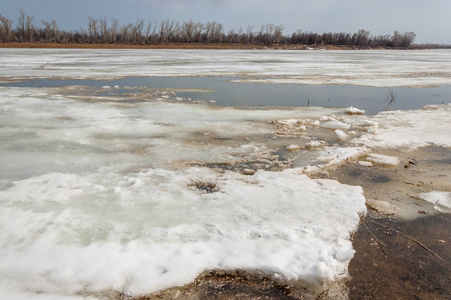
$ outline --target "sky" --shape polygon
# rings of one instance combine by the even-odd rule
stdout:
[[[395,29],[401,32],[413,31],[417,35],[415,43],[428,43],[451,44],[451,0],[0,0],[0,14],[12,20],[15,28],[21,8],[27,15],[34,16],[34,24],[40,28],[42,19],[48,22],[55,19],[60,29],[69,30],[77,30],[81,27],[86,28],[88,18],[104,18],[111,22],[112,18],[118,19],[122,25],[139,19],[148,22],[159,23],[167,19],[183,22],[191,19],[197,22],[215,21],[223,24],[226,30],[233,29],[237,32],[241,26],[245,32],[250,25],[256,33],[263,24],[271,23],[284,26],[284,34],[289,35],[297,30],[317,32],[356,32],[360,29],[364,29],[375,35],[392,34]]]

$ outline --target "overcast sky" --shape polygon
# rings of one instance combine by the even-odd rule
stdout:
[[[49,21],[56,20],[59,27],[64,30],[85,28],[89,16],[96,18],[117,18],[123,24],[141,19],[147,22],[159,22],[167,19],[179,21],[186,21],[190,19],[200,22],[214,21],[222,23],[226,30],[233,29],[237,30],[241,27],[245,30],[250,25],[257,32],[262,24],[271,23],[284,25],[284,34],[290,34],[298,30],[318,32],[355,32],[360,29],[365,29],[376,35],[383,34],[393,34],[394,29],[401,32],[412,31],[417,34],[416,43],[432,43],[451,44],[451,0],[0,0],[0,13],[13,21],[13,26],[17,24],[20,9],[33,16],[35,25],[41,26],[41,20]]]

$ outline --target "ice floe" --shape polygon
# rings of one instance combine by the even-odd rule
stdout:
[[[393,156],[382,155],[382,154],[371,153],[366,155],[366,160],[376,165],[387,166],[397,166],[400,162],[398,158]]]
[[[363,110],[356,108],[352,106],[348,108],[345,111],[346,114],[353,115],[361,115],[365,114],[365,110]]]
[[[361,144],[373,148],[393,148],[409,150],[413,150],[420,147],[433,146],[451,147],[451,120],[450,116],[451,112],[451,104],[444,104],[431,107],[421,110],[395,111],[388,111],[382,112],[370,119],[361,120],[363,125],[374,127],[377,121],[377,132],[371,131],[359,138],[353,140],[354,143]]]
[[[5,259],[0,268],[3,279],[1,289],[8,285],[24,291],[66,295],[110,289],[137,295],[188,283],[203,271],[209,269],[257,269],[287,280],[301,280],[314,283],[336,280],[347,274],[347,265],[354,252],[349,238],[365,211],[365,202],[361,188],[343,185],[331,180],[314,180],[293,170],[278,172],[259,171],[250,177],[233,172],[219,173],[205,168],[190,168],[180,171],[150,169],[125,175],[99,172],[86,175],[67,173],[52,173],[14,182],[12,187],[0,191],[2,240],[0,252]],[[215,183],[217,190],[207,192],[190,184],[196,180]]]
[[[451,213],[451,192],[439,191],[431,191],[433,192],[423,193],[419,194],[418,196],[422,199],[426,201],[434,204],[434,207],[437,211],[445,213]]]

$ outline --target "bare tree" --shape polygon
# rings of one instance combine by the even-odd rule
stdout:
[[[137,19],[135,23],[130,23],[120,26],[118,19],[112,19],[110,29],[106,18],[100,19],[88,18],[87,28],[73,31],[60,31],[54,19],[50,22],[42,20],[41,27],[34,27],[33,22],[34,16],[28,16],[21,9],[16,27],[12,29],[12,21],[0,14],[0,42],[9,42],[13,41],[26,42],[37,40],[47,42],[92,43],[131,43],[138,44],[184,42],[189,43],[219,43],[224,42],[235,43],[269,45],[285,43],[311,45],[344,45],[362,47],[387,47],[408,48],[412,46],[416,36],[413,32],[400,33],[399,31],[394,31],[393,35],[385,35],[371,36],[370,32],[362,29],[355,33],[338,32],[340,33],[326,32],[321,34],[299,30],[288,36],[283,34],[284,29],[283,25],[263,24],[258,32],[254,32],[252,26],[248,26],[246,31],[240,27],[238,31],[231,29],[225,34],[223,24],[213,21],[205,23],[195,22],[191,19],[183,23],[167,20],[156,23],[148,22],[146,26],[144,20]],[[426,45],[430,47],[437,47],[440,45]]]
[[[19,37],[19,40],[23,42],[25,41],[26,19],[26,15],[24,11],[22,10],[19,11],[20,15],[18,21],[17,29]]]
[[[284,26],[282,25],[278,25],[274,27],[273,42],[277,44],[281,43],[281,42],[283,38],[283,34]]]
[[[369,38],[370,32],[363,29],[360,29],[355,35],[355,40],[354,44],[361,47],[365,47],[368,46],[370,40]]]
[[[179,27],[179,24],[172,20],[173,21],[167,20],[163,21],[161,21],[160,24],[159,38],[161,43],[168,43],[170,40],[174,35],[174,33],[175,29]]]
[[[117,41],[117,33],[119,24],[119,20],[115,18],[113,18],[112,21],[112,27],[110,28],[110,32],[112,43],[116,43]]]
[[[26,18],[25,27],[27,39],[27,41],[31,41],[33,40],[34,32],[34,27],[33,22],[34,16],[27,16]]]
[[[0,16],[0,39],[4,42],[11,42],[13,39],[12,25],[12,21],[1,15]]]
[[[144,25],[144,21],[139,19],[136,20],[135,24],[130,23],[130,26],[132,43],[139,44],[143,43],[142,42],[142,33]]]
[[[191,18],[189,21],[183,23],[181,27],[181,31],[182,37],[184,42],[195,42],[199,40],[200,38],[200,33],[202,32],[203,24],[199,23],[195,23]]]
[[[87,22],[88,28],[89,42],[92,43],[93,43],[97,42],[98,32],[98,21],[95,19],[91,17],[88,18],[88,24]]]
[[[157,25],[153,26],[153,23],[149,22],[148,23],[144,34],[145,38],[145,42],[146,44],[151,42],[152,38],[151,34],[152,30],[153,27],[154,29],[156,26]],[[155,33],[155,29],[153,30]]]
[[[102,43],[109,43],[110,39],[110,38],[107,21],[105,17],[102,19],[98,19],[99,25],[100,39]]]
[[[130,24],[126,24],[122,25],[122,26],[119,31],[120,37],[120,39],[119,37],[121,43],[129,43],[131,39],[130,36],[130,27],[133,25],[129,23]]]
[[[247,29],[246,33],[247,39],[246,43],[254,43],[254,34],[252,30],[253,30],[253,26],[248,26]]]
[[[257,37],[258,37],[259,42],[267,46],[270,45],[274,44],[276,41],[276,31],[277,29],[277,34],[279,39],[283,30],[283,26],[282,25],[276,26],[274,24],[270,23],[268,24],[264,24],[262,25]]]
[[[406,48],[410,47],[413,42],[414,42],[416,35],[414,32],[406,32],[401,36],[403,37],[403,41],[401,45],[402,47]]]
[[[393,47],[400,47],[402,43],[402,37],[400,32],[396,30],[395,30],[393,35],[392,38],[392,43]]]
[[[42,20],[41,21],[44,26],[43,33],[43,37],[41,37],[45,40],[43,41],[50,42],[52,41],[52,27],[50,23]]]

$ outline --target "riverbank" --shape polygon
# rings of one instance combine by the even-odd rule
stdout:
[[[131,44],[87,44],[65,43],[0,43],[0,48],[21,48],[64,49],[235,49],[240,50],[251,49],[268,49],[291,50],[373,50],[389,49],[384,47],[372,48],[360,48],[356,46],[352,46],[340,45],[342,46],[332,45],[319,46],[307,45],[280,44],[268,46],[254,44],[222,43],[175,43],[153,44],[145,44],[141,45]]]

